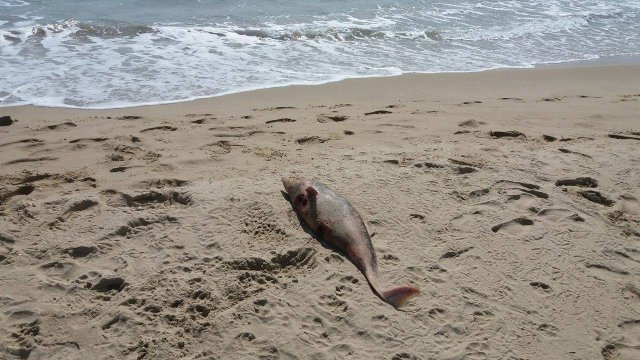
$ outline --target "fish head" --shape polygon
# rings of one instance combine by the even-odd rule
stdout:
[[[315,200],[318,193],[312,181],[304,178],[293,176],[282,177],[283,185],[288,195],[294,210],[306,220],[310,225],[312,221],[310,215],[314,212],[311,210],[315,208]]]

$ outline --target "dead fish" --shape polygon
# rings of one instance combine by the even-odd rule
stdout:
[[[288,194],[294,210],[311,228],[320,237],[345,253],[349,258],[364,275],[372,290],[379,298],[397,308],[401,307],[411,298],[419,294],[419,289],[412,286],[401,286],[384,291],[380,289],[377,267],[377,258],[367,229],[360,215],[347,200],[320,182],[297,177],[283,177],[282,182]]]

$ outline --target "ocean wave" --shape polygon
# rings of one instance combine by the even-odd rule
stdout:
[[[0,0],[0,7],[18,7],[30,5],[30,3],[26,1],[20,0]]]

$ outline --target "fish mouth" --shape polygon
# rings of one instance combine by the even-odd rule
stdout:
[[[288,194],[292,194],[296,190],[299,185],[301,181],[301,179],[297,177],[291,176],[285,176],[281,178],[282,183],[285,189]]]

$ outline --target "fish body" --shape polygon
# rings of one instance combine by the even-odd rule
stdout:
[[[401,286],[385,291],[381,290],[379,283],[377,258],[369,234],[361,217],[349,201],[318,181],[295,177],[285,177],[281,179],[287,192],[294,210],[309,226],[315,233],[325,241],[344,252],[365,277],[374,293],[384,301],[397,308],[405,304],[410,298],[419,294],[419,289],[412,286]]]

